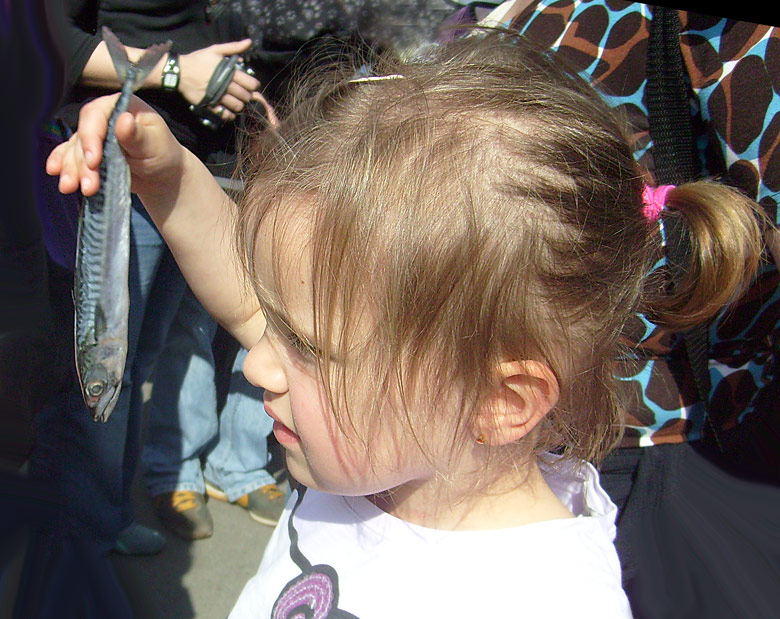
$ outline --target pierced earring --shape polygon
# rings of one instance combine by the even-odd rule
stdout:
[[[481,445],[485,444],[485,435],[480,433],[476,438],[476,442]]]

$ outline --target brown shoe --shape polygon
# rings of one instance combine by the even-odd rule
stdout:
[[[213,521],[202,494],[192,491],[175,491],[158,495],[153,498],[156,513],[161,523],[168,529],[183,539],[188,541],[206,538],[211,536],[213,532]]]
[[[271,526],[275,526],[279,519],[286,503],[286,494],[275,484],[268,484],[238,498],[233,504],[237,504],[247,510],[251,518],[259,523]],[[206,490],[209,497],[227,502],[227,497],[223,491],[211,483],[206,481]]]

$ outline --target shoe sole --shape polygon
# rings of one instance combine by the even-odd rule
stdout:
[[[207,524],[195,529],[189,527],[183,523],[178,523],[170,522],[158,513],[157,516],[161,524],[170,532],[174,534],[181,539],[185,541],[195,541],[208,538],[213,535],[213,523],[210,517]]]
[[[269,526],[274,527],[278,524],[278,520],[274,520],[269,518],[265,518],[256,515],[250,511],[246,510],[250,517],[255,521],[261,524]]]
[[[180,531],[163,523],[167,530],[168,530],[184,541],[196,541],[209,538],[213,536],[213,531],[204,532],[195,534],[184,531]]]
[[[211,498],[232,504],[228,499],[226,494],[221,490],[207,481],[205,482],[206,494]],[[257,515],[245,508],[243,508],[254,521],[264,525],[275,527],[279,520],[274,520],[270,518],[265,518]]]
[[[150,557],[161,553],[164,548],[164,545],[158,548],[155,548],[151,550],[137,551],[133,551],[119,544],[115,544],[110,550],[112,553],[123,556],[132,557]]]
[[[206,493],[209,497],[225,502],[229,502],[225,493],[221,490],[207,481],[205,483]]]

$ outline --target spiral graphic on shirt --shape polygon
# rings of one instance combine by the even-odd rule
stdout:
[[[325,564],[313,565],[298,546],[299,535],[294,523],[294,518],[306,492],[305,488],[297,489],[298,496],[288,519],[287,526],[290,542],[290,557],[295,565],[301,570],[301,574],[288,582],[278,596],[271,613],[271,619],[359,619],[356,616],[339,608],[339,576],[332,566]]]
[[[338,616],[338,614],[332,614],[337,595],[332,577],[323,571],[317,570],[318,565],[309,573],[302,574],[287,584],[275,603],[272,614],[272,619],[328,619]]]

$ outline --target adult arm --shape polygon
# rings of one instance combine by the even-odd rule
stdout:
[[[246,51],[252,42],[249,38],[241,41],[213,45],[179,56],[180,75],[179,92],[190,104],[197,104],[203,98],[209,81],[218,63],[225,57]],[[82,85],[110,89],[119,89],[121,86],[105,43],[101,40],[95,48],[83,69],[80,81]],[[258,80],[242,71],[236,71],[226,93],[219,102],[231,112],[229,116],[231,120],[242,111],[246,103],[255,98],[260,84]],[[167,53],[149,74],[142,88],[161,88],[163,68],[168,58]],[[125,47],[131,61],[137,61],[145,50],[139,48]]]
[[[62,0],[48,0],[47,10],[54,27],[54,36],[65,63],[66,79],[69,88],[79,85],[117,91],[121,86],[106,45],[98,31],[91,35],[91,29],[96,28],[94,8],[83,0],[68,0],[64,8],[53,4]],[[251,44],[251,39],[211,45],[179,56],[180,75],[179,92],[190,104],[198,104],[203,97],[209,81],[217,65],[224,57],[245,52]],[[232,121],[250,100],[259,100],[260,82],[252,76],[242,71],[236,71],[220,103],[224,107],[223,118]],[[149,74],[142,88],[161,88],[163,67],[169,58],[166,54]],[[126,47],[129,58],[135,62],[144,52],[143,48]]]

